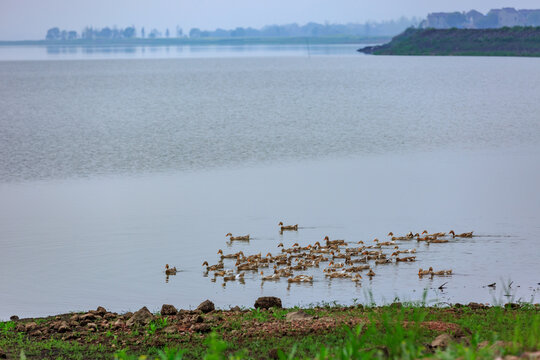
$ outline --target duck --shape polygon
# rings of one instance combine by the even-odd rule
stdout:
[[[426,275],[430,275],[433,270],[431,266],[428,270],[423,270],[421,267],[418,272],[418,276],[421,277]]]
[[[450,235],[451,233],[453,238],[457,237],[466,238],[472,238],[473,236],[473,231],[465,233],[457,234],[452,230],[450,230],[449,233]]]
[[[223,252],[220,248],[217,253],[217,254],[221,255],[221,259],[237,259],[241,256],[242,257],[244,257],[244,255],[242,251],[238,252],[239,253],[229,254],[223,254]]]
[[[367,276],[372,277],[376,275],[370,267],[369,271],[370,270],[367,274]]]
[[[260,273],[262,277],[261,279],[262,281],[266,281],[279,280],[280,278],[280,274],[275,272],[274,274],[265,276],[262,270]]]
[[[176,267],[171,268],[170,266],[169,268],[169,264],[166,264],[165,267],[165,271],[166,275],[176,275],[177,271]]]
[[[350,272],[359,272],[365,270],[370,269],[370,266],[368,265],[364,265],[362,266],[352,266],[348,268],[345,269],[345,271]]]
[[[279,222],[278,226],[280,226],[281,232],[286,231],[297,231],[298,229],[298,224],[292,225],[284,225],[283,222]]]
[[[224,276],[224,281],[226,282],[228,281],[243,280],[245,273],[240,273],[236,275],[234,275]]]
[[[325,236],[324,240],[326,241],[327,245],[346,245],[348,244],[344,241],[346,240],[329,240],[329,237],[327,236]]]
[[[249,234],[242,236],[237,236],[235,237],[231,234],[233,233],[228,233],[227,232],[226,237],[229,237],[229,240],[232,241],[248,241],[250,240],[250,236]]]
[[[442,270],[440,271],[431,271],[431,275],[441,276],[450,275],[452,274],[452,270]]]
[[[293,278],[293,277],[288,278],[288,282],[290,283],[295,282],[312,282],[313,280],[313,276],[301,275],[297,275],[297,276]]]
[[[432,243],[447,243],[450,241],[447,239],[435,239],[431,240],[427,240],[426,242],[427,244]]]
[[[352,276],[351,279],[351,280],[355,282],[359,282],[362,278],[363,277],[359,274],[356,274]]]
[[[396,262],[412,262],[416,261],[416,256],[407,256],[409,257],[404,257],[402,258],[396,257]]]
[[[206,271],[213,271],[223,269],[224,265],[223,262],[220,262],[217,264],[209,266],[208,262],[206,261],[204,261],[202,265],[202,266],[206,266]]]

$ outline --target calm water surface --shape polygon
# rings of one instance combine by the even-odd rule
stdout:
[[[213,57],[209,58],[70,61],[0,61],[0,296],[0,317],[44,315],[104,306],[113,311],[135,310],[145,305],[156,311],[165,302],[189,309],[208,297],[221,307],[252,304],[259,295],[281,296],[286,306],[331,301],[346,303],[400,299],[419,300],[426,288],[430,300],[446,302],[499,302],[513,300],[535,301],[539,284],[540,178],[540,64],[537,59],[503,58],[324,56],[277,56]],[[375,266],[376,276],[356,287],[350,280],[326,280],[319,269],[312,285],[289,285],[284,281],[262,284],[257,274],[247,274],[245,284],[213,282],[202,273],[202,261],[216,262],[219,247],[225,252],[276,253],[278,242],[309,244],[328,236],[353,241],[384,238],[387,232],[401,233],[424,230],[474,232],[480,236],[444,244],[403,243],[404,248],[418,248],[417,263]],[[451,278],[417,279],[418,267],[455,270]],[[251,243],[226,245],[225,233],[252,234]],[[278,221],[301,225],[299,232],[278,234]],[[182,271],[165,282],[164,263],[173,264]],[[512,281],[512,289],[504,291],[502,284]],[[449,282],[443,292],[435,289],[444,282]],[[497,281],[495,291],[483,286]]]

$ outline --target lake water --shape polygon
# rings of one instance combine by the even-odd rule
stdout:
[[[0,61],[0,320],[12,315],[33,316],[91,309],[101,305],[113,311],[136,310],[145,305],[156,312],[164,302],[191,309],[207,298],[220,307],[252,306],[257,296],[280,296],[286,306],[336,301],[340,303],[421,299],[425,288],[428,300],[442,302],[476,302],[537,301],[540,288],[540,144],[540,63],[538,59],[465,57],[373,57],[328,50],[317,55],[266,50],[264,57],[247,53],[164,59],[102,59],[33,61],[40,57],[25,57],[26,61]],[[424,231],[474,231],[478,236],[445,244],[403,243],[402,248],[417,248],[417,262],[375,266],[376,277],[365,276],[359,287],[347,279],[325,279],[321,270],[312,271],[314,284],[262,283],[256,273],[247,273],[245,283],[231,282],[224,287],[203,274],[202,261],[217,262],[217,252],[278,253],[277,243],[307,245],[328,236],[354,242],[385,238],[389,230],[399,234]],[[452,277],[418,279],[418,267],[454,270]],[[252,234],[250,244],[226,244],[225,233]],[[300,223],[299,231],[279,234],[277,222]],[[181,270],[166,283],[165,262]],[[484,287],[496,281],[496,289]],[[446,281],[446,290],[436,290]]]

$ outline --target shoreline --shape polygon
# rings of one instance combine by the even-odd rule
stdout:
[[[496,356],[540,356],[540,304],[512,303],[501,306],[488,306],[476,303],[438,307],[431,307],[421,303],[395,303],[383,306],[320,306],[309,308],[281,308],[281,299],[273,297],[258,298],[253,308],[234,307],[229,310],[216,309],[212,301],[206,300],[195,310],[178,310],[172,305],[164,304],[160,312],[153,314],[145,307],[134,313],[119,314],[110,312],[102,307],[87,312],[62,314],[39,318],[14,319],[0,324],[0,358],[15,359],[23,352],[27,359],[72,358],[103,358],[136,359],[141,355],[150,355],[151,360],[167,351],[183,352],[183,358],[199,358],[216,350],[215,346],[219,345],[221,359],[233,355],[237,358],[278,358],[280,350],[284,355],[294,353],[301,358],[313,358],[317,356],[323,344],[330,357],[347,344],[373,357],[386,358],[404,357],[408,354],[420,358],[457,358],[465,351],[474,352],[481,359]],[[401,343],[408,344],[402,350]],[[358,344],[355,339],[362,339]]]

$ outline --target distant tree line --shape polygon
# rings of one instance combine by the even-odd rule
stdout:
[[[193,28],[185,35],[181,27],[177,26],[174,33],[166,29],[162,32],[154,28],[147,32],[143,26],[138,33],[134,26],[123,28],[109,27],[101,28],[85,27],[80,34],[73,30],[62,30],[57,27],[49,29],[46,34],[46,41],[83,39],[87,40],[102,39],[163,38],[175,37],[180,38],[186,37],[195,38],[233,38],[237,37],[246,38],[275,37],[313,37],[336,36],[340,35],[369,37],[382,36],[392,36],[398,34],[407,28],[419,24],[420,19],[403,17],[395,21],[340,24],[322,24],[311,22],[301,26],[295,23],[284,25],[270,25],[259,29],[238,27],[233,29],[202,30],[198,28]]]

